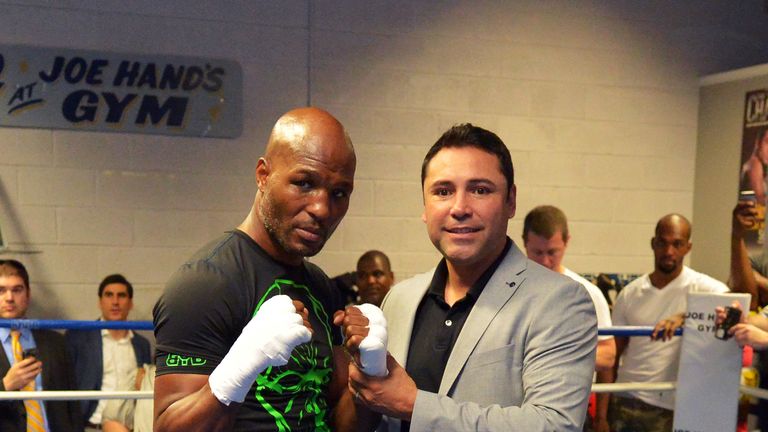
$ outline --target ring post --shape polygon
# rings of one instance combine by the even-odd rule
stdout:
[[[720,432],[734,430],[736,426],[741,368],[741,349],[733,338],[726,341],[715,338],[715,306],[730,306],[735,299],[743,305],[749,305],[750,294],[727,294],[689,293],[687,302],[688,308],[685,321],[685,329],[682,343],[675,399],[674,421],[673,428],[675,432]]]

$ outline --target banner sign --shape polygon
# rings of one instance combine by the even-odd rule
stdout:
[[[730,306],[735,299],[743,305],[750,305],[750,294],[729,294],[689,293],[687,299],[687,310],[680,357],[675,398],[674,423],[673,432],[719,432],[736,430],[737,414],[742,357],[742,350],[734,339],[722,340],[715,337],[715,306]]]
[[[749,200],[754,200],[757,213],[757,222],[744,237],[745,244],[749,252],[753,254],[760,254],[766,246],[765,238],[766,232],[765,216],[768,193],[768,125],[768,89],[749,91],[746,95],[743,124],[740,174],[740,199]]]
[[[7,45],[0,45],[0,126],[69,129],[85,131],[121,132],[208,137],[238,137],[242,128],[242,71],[238,62],[227,60],[176,56],[109,53],[92,51]]]

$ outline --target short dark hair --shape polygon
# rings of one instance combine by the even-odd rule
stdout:
[[[439,151],[444,148],[459,147],[474,147],[496,156],[499,162],[499,167],[507,182],[507,194],[509,194],[509,190],[514,184],[514,169],[510,153],[503,141],[494,133],[480,127],[475,126],[470,123],[462,123],[464,124],[455,125],[442,134],[442,135],[428,151],[422,164],[421,171],[421,183],[423,189],[429,163]]]
[[[528,235],[530,232],[548,239],[552,238],[557,231],[561,232],[563,241],[567,241],[569,235],[566,215],[559,208],[549,205],[543,205],[534,208],[527,214],[524,220],[523,235],[523,241],[527,243]]]
[[[378,250],[369,250],[359,257],[357,264],[358,269],[362,263],[375,259],[376,257],[380,257],[384,262],[388,271],[391,271],[391,265],[388,256],[384,253]]]
[[[29,276],[27,271],[24,265],[20,262],[16,260],[10,259],[0,260],[0,276],[17,276],[21,278],[24,282],[25,288],[29,289]]]
[[[121,274],[112,274],[105,277],[101,282],[98,289],[98,296],[102,297],[105,287],[110,284],[119,283],[124,285],[127,287],[128,297],[132,299],[133,297],[133,287],[131,283]]]

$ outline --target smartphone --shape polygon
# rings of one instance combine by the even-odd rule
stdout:
[[[716,326],[715,333],[715,337],[722,340],[727,340],[732,336],[728,334],[729,329],[734,326],[740,322],[741,316],[742,313],[740,309],[732,307],[725,307],[726,317],[720,325]]]
[[[22,359],[25,359],[31,357],[37,358],[38,356],[38,352],[37,348],[33,348],[25,350],[22,353]]]

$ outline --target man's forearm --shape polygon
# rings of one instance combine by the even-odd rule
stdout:
[[[355,404],[351,394],[348,392],[342,396],[334,410],[333,415],[334,426],[333,430],[340,432],[374,431],[377,427],[381,420],[381,415],[373,412],[361,405]]]
[[[747,250],[742,236],[738,235],[732,235],[731,244],[731,260],[730,264],[732,288],[734,292],[750,293],[751,297],[750,310],[757,310],[759,303],[759,295],[756,280],[749,259]]]
[[[196,391],[188,394],[171,403],[164,409],[156,406],[155,411],[154,432],[187,432],[228,431],[232,429],[240,404],[232,403],[228,406],[224,405],[215,397],[207,383],[203,387]],[[176,394],[168,392],[164,394],[169,398],[175,398]],[[156,404],[162,405],[162,400],[158,400],[156,383]],[[158,378],[161,389],[163,377]]]
[[[608,410],[610,397],[610,393],[596,393],[596,419],[607,419]],[[598,383],[613,383],[615,379],[613,368],[609,369],[609,370],[597,372],[596,381]]]

